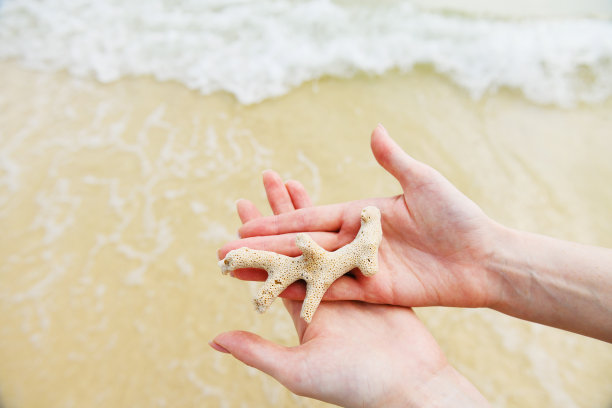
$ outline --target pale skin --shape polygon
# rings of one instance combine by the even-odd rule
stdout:
[[[274,377],[294,393],[347,407],[442,407],[489,406],[477,389],[450,365],[432,336],[410,308],[353,301],[324,302],[320,305],[312,322],[308,325],[300,317],[301,301],[282,299],[294,323],[300,344],[295,347],[280,346],[250,332],[236,331],[219,334],[210,344],[216,350],[231,354],[241,361]],[[270,204],[275,214],[310,207],[310,200],[302,185],[294,180],[285,184],[275,172],[264,172],[264,184]],[[240,200],[237,205],[239,215],[243,223],[260,218],[261,214],[250,201]]]
[[[479,207],[460,192],[437,171],[407,155],[389,136],[383,126],[378,126],[372,134],[372,150],[377,161],[399,181],[404,193],[396,197],[370,199],[303,209],[248,221],[240,229],[241,240],[226,244],[218,253],[221,257],[233,248],[246,246],[294,255],[298,254],[293,242],[295,233],[306,231],[325,249],[334,250],[350,241],[359,227],[359,210],[367,205],[376,205],[382,212],[383,239],[379,251],[379,273],[370,279],[356,275],[342,277],[329,288],[324,300],[359,300],[374,303],[416,307],[421,306],[488,307],[513,316],[612,342],[612,250],[578,244],[507,228],[487,217]],[[285,291],[284,296],[294,299],[303,298],[303,289],[297,284]],[[261,280],[261,271],[245,270],[237,274],[241,279]]]
[[[334,250],[351,241],[359,227],[359,212],[366,205],[376,205],[382,212],[383,239],[379,251],[379,274],[369,278],[357,274],[340,278],[329,288],[324,300],[356,300],[370,303],[323,302],[313,319],[313,337],[307,336],[310,327],[301,327],[292,306],[288,307],[298,330],[301,346],[283,350],[288,353],[303,353],[296,363],[306,368],[307,378],[316,378],[321,365],[303,363],[315,358],[318,354],[304,347],[313,343],[329,349],[323,361],[342,355],[345,346],[350,359],[336,362],[336,370],[347,370],[345,364],[360,364],[374,374],[397,368],[387,383],[371,384],[372,375],[356,380],[354,367],[331,393],[320,395],[322,384],[314,384],[306,390],[296,388],[276,371],[278,367],[262,367],[256,355],[261,351],[249,346],[265,340],[247,337],[247,341],[235,340],[252,334],[226,333],[216,338],[212,345],[228,351],[241,360],[271,374],[294,392],[347,406],[354,406],[354,402],[343,399],[357,395],[354,388],[373,390],[385,389],[384,395],[397,395],[401,406],[432,404],[436,396],[450,394],[469,398],[471,406],[485,403],[474,388],[445,362],[441,353],[425,329],[403,331],[402,327],[418,321],[407,307],[437,305],[463,307],[488,307],[513,316],[612,342],[612,250],[576,244],[507,228],[490,219],[471,201],[434,169],[408,156],[389,136],[383,127],[379,125],[372,134],[372,150],[378,163],[399,181],[404,193],[396,197],[369,199],[319,207],[311,207],[304,189],[296,182],[289,182],[283,187],[279,177],[271,172],[264,174],[264,182],[270,203],[276,215],[262,218],[252,204],[246,200],[238,202],[238,210],[244,224],[240,230],[241,240],[227,244],[218,252],[221,258],[231,249],[243,246],[274,251],[294,256],[299,254],[294,244],[295,233],[307,231],[325,249]],[[304,297],[304,287],[296,282],[281,295],[289,299],[298,300]],[[424,376],[395,384],[391,381],[404,376],[403,366],[422,372]],[[242,270],[235,273],[240,279],[263,280],[266,274],[256,270]],[[375,318],[367,319],[368,308],[378,308],[403,317],[385,320],[377,310]],[[363,336],[370,344],[354,344],[344,331],[328,336],[336,327],[342,327],[352,335]],[[368,358],[382,341],[399,343],[383,345],[388,358]],[[360,333],[357,325],[342,326],[352,313],[366,322]],[[424,349],[405,348],[406,341]],[[333,309],[343,317],[334,319]],[[422,350],[437,350],[431,356]],[[293,376],[295,365],[287,375]]]

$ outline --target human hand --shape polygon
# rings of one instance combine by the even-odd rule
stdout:
[[[210,345],[217,350],[230,353],[239,360],[272,376],[294,393],[348,407],[465,406],[486,405],[486,402],[474,387],[449,365],[434,339],[410,308],[371,304],[352,301],[322,302],[310,325],[300,319],[301,301],[282,299],[296,327],[300,345],[295,347],[282,347],[252,333],[236,331],[219,334]],[[276,214],[310,206],[310,200],[300,183],[290,182],[285,186],[276,173],[268,172],[264,174],[264,182],[271,206]],[[262,216],[250,201],[242,200],[238,202],[238,214],[245,224]]]
[[[300,317],[301,302],[285,300],[285,304],[294,321],[300,342],[299,346],[285,347],[266,340],[255,334],[242,331],[233,331],[220,334],[210,344],[216,350],[229,353],[242,362],[272,376],[295,394],[317,399],[346,407],[380,407],[487,406],[486,402],[476,389],[449,364],[434,339],[410,308],[371,304],[353,301],[322,302],[311,323],[307,325]]]
[[[241,239],[227,244],[218,252],[221,259],[232,249],[244,246],[297,256],[300,252],[295,245],[295,233],[307,231],[326,250],[335,250],[348,243],[354,238],[360,226],[360,210],[367,205],[376,205],[382,212],[383,239],[379,249],[379,273],[372,277],[365,277],[358,273],[341,277],[327,291],[324,300],[359,300],[375,303],[409,306],[425,306],[436,305],[470,307],[484,307],[489,305],[496,290],[493,278],[486,268],[491,251],[491,244],[499,226],[484,214],[479,207],[466,197],[434,169],[408,156],[389,136],[383,127],[379,126],[373,131],[371,145],[376,160],[400,182],[404,194],[395,197],[370,199],[331,205],[293,210],[283,197],[291,192],[298,198],[306,194],[290,181],[285,192],[278,188],[278,175],[269,172],[263,177],[271,207],[284,209],[283,214],[247,220],[240,230]],[[239,270],[234,273],[239,279],[262,280],[267,276],[263,270]],[[304,286],[298,283],[290,286],[281,296],[293,299],[304,299]],[[243,200],[242,206],[253,206],[250,202]]]

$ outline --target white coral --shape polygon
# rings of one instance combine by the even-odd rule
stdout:
[[[378,261],[377,252],[382,238],[381,215],[378,208],[370,206],[363,209],[361,215],[361,227],[356,237],[352,242],[333,252],[329,252],[320,247],[310,236],[304,233],[297,234],[296,244],[302,252],[302,256],[290,257],[272,252],[250,249],[245,247],[230,251],[223,260],[218,261],[224,275],[231,271],[242,268],[256,268],[265,269],[269,276],[254,301],[257,310],[262,313],[266,311],[278,295],[293,282],[302,279],[307,283],[306,294],[302,307],[301,316],[306,322],[310,322],[326,291],[333,282],[345,273],[357,267],[366,276],[371,276],[378,271]]]

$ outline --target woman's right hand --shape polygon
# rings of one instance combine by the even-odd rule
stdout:
[[[310,325],[300,318],[302,302],[284,299],[284,304],[294,323],[299,340],[299,346],[285,347],[266,340],[253,333],[241,331],[233,331],[220,334],[209,344],[216,350],[232,354],[235,358],[272,376],[296,394],[318,399],[347,407],[385,407],[488,406],[487,402],[473,385],[450,365],[432,336],[410,308],[351,301],[321,303]],[[284,183],[276,173],[265,172],[264,183],[273,212],[279,214],[311,206],[310,198],[301,184],[297,182]],[[244,224],[262,216],[252,203],[242,199],[237,206],[239,216]]]
[[[232,249],[245,246],[256,249],[263,249],[295,256],[300,254],[295,244],[295,233],[308,232],[325,249],[333,251],[352,241],[360,227],[360,212],[366,205],[375,205],[381,210],[383,237],[379,250],[379,272],[371,278],[358,273],[341,277],[327,291],[324,300],[354,300],[406,306],[426,306],[435,305],[469,307],[488,307],[496,290],[495,281],[487,269],[495,235],[501,227],[483,213],[479,207],[460,192],[436,170],[410,157],[391,139],[383,127],[379,125],[372,134],[371,147],[376,159],[402,186],[403,194],[394,197],[369,199],[325,206],[304,208],[269,217],[258,218],[244,224],[240,229],[241,239],[227,244],[218,252],[221,259]],[[281,179],[275,172],[265,172],[264,181],[272,209],[286,201],[280,194],[302,194],[301,190],[292,188],[292,182],[287,183],[287,190],[276,188]],[[238,278],[249,280],[264,280],[267,273],[259,270],[235,271]],[[293,299],[304,299],[304,285],[293,284],[281,296]],[[247,206],[252,205],[245,199],[240,205]]]

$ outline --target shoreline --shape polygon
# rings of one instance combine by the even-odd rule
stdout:
[[[296,342],[291,322],[277,301],[266,315],[256,315],[249,302],[258,283],[250,285],[220,276],[214,251],[225,241],[233,238],[239,223],[232,206],[237,198],[251,198],[265,210],[259,172],[273,167],[285,178],[301,179],[318,204],[399,193],[399,186],[375,162],[369,150],[369,133],[379,121],[412,156],[438,169],[493,218],[509,226],[591,244],[612,247],[611,151],[612,101],[568,109],[532,104],[513,91],[504,90],[475,102],[453,82],[424,69],[406,74],[394,72],[378,77],[326,78],[302,85],[286,95],[254,105],[242,106],[229,94],[202,95],[177,83],[160,83],[148,78],[129,78],[107,85],[58,73],[27,72],[16,63],[0,62],[0,75],[10,80],[0,92],[0,224],[6,227],[0,241],[0,382],[6,406],[45,406],[87,402],[95,406],[151,405],[236,406],[247,400],[258,406],[322,407],[327,405],[291,395],[274,381],[208,349],[205,343],[220,331],[238,327],[288,345]],[[612,376],[611,346],[585,337],[519,321],[491,311],[429,308],[417,310],[449,358],[496,406],[605,406],[612,398],[607,380]]]

